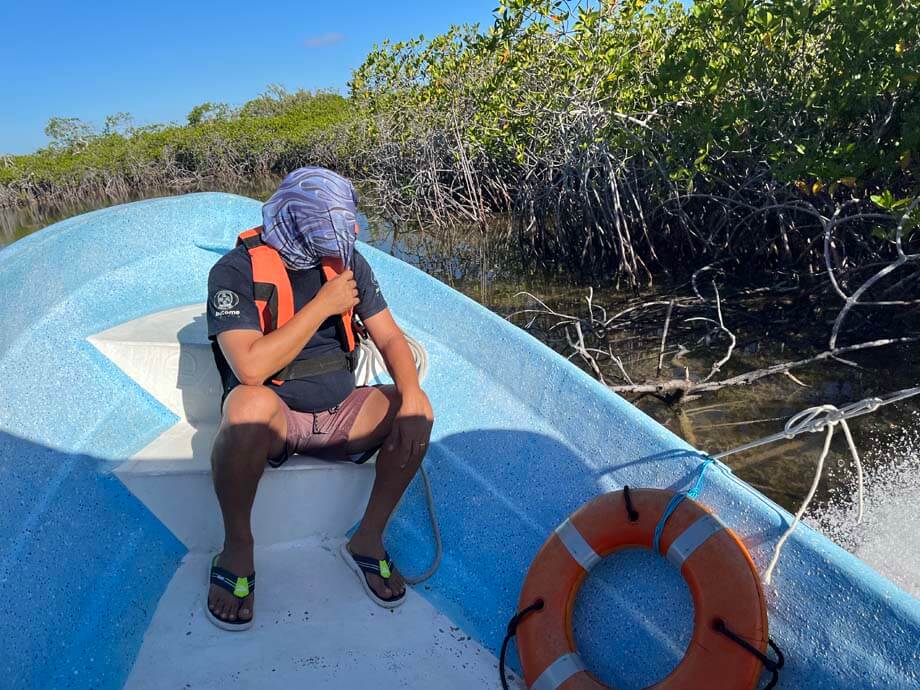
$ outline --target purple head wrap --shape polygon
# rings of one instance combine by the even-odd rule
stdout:
[[[357,234],[357,196],[353,185],[349,180],[327,169],[315,167],[304,167],[289,173],[275,192],[262,208],[263,224],[262,240],[268,245],[276,249],[289,268],[299,270],[318,267],[323,257],[339,258],[345,268],[350,268]]]

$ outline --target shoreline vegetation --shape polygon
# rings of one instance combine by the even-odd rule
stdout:
[[[797,380],[791,370],[818,360],[854,364],[851,358],[876,347],[914,344],[920,329],[920,0],[701,0],[687,7],[680,3],[505,0],[489,26],[454,27],[440,36],[378,45],[354,73],[346,96],[276,87],[237,108],[207,102],[192,109],[185,124],[134,128],[127,114],[112,115],[100,130],[73,118],[54,118],[48,123],[49,147],[27,156],[0,156],[0,208],[30,207],[57,214],[95,200],[104,205],[157,194],[213,189],[239,191],[308,164],[335,168],[368,188],[375,213],[395,224],[450,229],[481,237],[497,232],[532,265],[584,284],[603,282],[633,296],[626,311],[611,313],[588,297],[585,315],[562,314],[527,294],[523,311],[512,318],[525,327],[537,320],[563,337],[569,352],[599,378],[623,393],[671,402],[778,374]],[[733,369],[741,344],[763,336],[782,339],[795,324],[822,331],[813,355],[760,370]],[[655,361],[633,372],[616,351],[617,336],[625,332],[656,354]],[[662,374],[662,362],[702,347],[713,353],[711,367]],[[676,286],[673,295],[642,299],[661,282]]]

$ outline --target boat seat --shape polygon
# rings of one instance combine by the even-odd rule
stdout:
[[[205,304],[201,303],[147,315],[91,336],[88,341],[176,416],[179,420],[116,469],[115,473],[192,551],[218,548],[223,539],[223,529],[210,474],[210,451],[220,419],[221,386],[207,335]],[[261,482],[253,512],[253,529],[257,540],[266,544],[292,541],[320,534],[342,534],[357,522],[370,490],[374,473],[373,459],[362,465],[346,462],[334,462],[295,454],[280,468],[267,471]],[[309,505],[309,519],[291,521],[291,516],[303,512],[304,505]]]

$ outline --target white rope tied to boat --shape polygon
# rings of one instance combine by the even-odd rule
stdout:
[[[358,360],[355,371],[357,385],[367,385],[376,380],[380,380],[382,376],[387,373],[386,364],[381,353],[371,339],[367,338],[359,342]],[[420,472],[426,497],[427,508],[429,513],[435,545],[435,555],[431,565],[421,574],[415,577],[403,576],[408,585],[420,584],[430,578],[439,567],[443,552],[442,540],[430,481],[424,465],[420,465]],[[428,369],[428,355],[424,347],[416,340],[406,335],[406,340],[412,353],[420,382],[424,379]]]
[[[711,456],[717,459],[777,441],[790,439],[805,433],[827,432],[810,489],[795,516],[776,544],[772,558],[763,575],[765,584],[771,585],[773,572],[777,564],[783,547],[807,510],[816,492],[837,426],[842,428],[857,471],[858,497],[857,524],[862,523],[864,508],[864,484],[862,464],[846,419],[848,419],[873,412],[883,406],[895,403],[920,394],[920,386],[895,391],[885,396],[867,398],[840,408],[829,404],[807,408],[789,418],[782,431]]]

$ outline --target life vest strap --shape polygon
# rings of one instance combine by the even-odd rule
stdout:
[[[280,371],[273,375],[272,381],[285,381],[306,378],[342,370],[354,371],[357,359],[356,352],[349,353],[340,350],[299,360],[296,360]]]
[[[258,282],[254,282],[254,299],[256,303],[260,321],[260,328],[264,334],[276,329],[278,322],[278,291],[273,283]]]
[[[336,323],[337,330],[339,338],[343,345],[343,349],[347,352],[353,352],[356,347],[354,329],[353,331],[354,311],[350,308],[341,315],[341,320]],[[329,257],[325,257],[321,260],[321,264],[324,280],[328,281],[333,279],[344,272],[344,263],[339,259]]]

